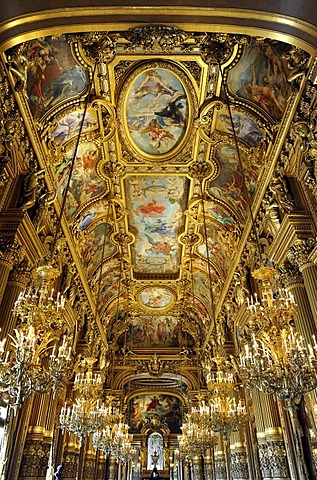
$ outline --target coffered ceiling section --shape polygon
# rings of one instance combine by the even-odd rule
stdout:
[[[229,286],[248,234],[246,227],[251,208],[258,205],[277,157],[278,147],[292,117],[310,61],[309,55],[294,46],[267,39],[225,34],[195,33],[165,26],[144,26],[122,31],[74,34],[36,38],[6,51],[5,58],[12,84],[16,90],[22,115],[27,122],[39,155],[39,168],[45,168],[51,180],[51,199],[57,189],[55,205],[58,212],[67,191],[65,233],[82,281],[91,292],[91,297],[95,302],[98,291],[101,320],[113,337],[115,327],[114,312],[127,309],[139,316],[140,323],[133,321],[129,337],[132,342],[150,346],[165,339],[166,347],[185,342],[177,333],[178,318],[183,314],[201,320],[186,327],[190,335],[186,341],[190,343],[203,336],[200,329],[209,330],[214,306],[218,308]],[[151,340],[148,325],[152,322],[156,337]],[[115,336],[122,342],[122,332],[118,329]]]

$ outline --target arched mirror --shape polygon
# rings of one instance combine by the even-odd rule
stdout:
[[[164,470],[164,440],[162,434],[158,432],[154,432],[149,435],[148,439],[147,448],[147,469],[152,470],[154,466],[154,462],[157,458],[156,466],[158,470]],[[152,460],[154,456],[154,461]]]

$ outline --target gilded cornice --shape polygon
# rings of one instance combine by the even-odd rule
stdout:
[[[49,2],[39,1],[26,11],[26,6],[19,1],[15,6],[10,1],[10,8],[2,7],[2,21],[0,25],[0,40],[3,50],[20,42],[34,38],[32,32],[37,31],[38,35],[45,35],[69,32],[71,28],[73,32],[111,29],[120,22],[124,29],[135,23],[178,24],[179,28],[188,28],[192,23],[197,31],[208,31],[211,25],[219,31],[232,33],[258,35],[261,31],[261,36],[265,35],[274,39],[295,44],[313,53],[317,45],[317,34],[315,14],[315,6],[313,0],[299,8],[298,2],[292,5],[279,5],[280,11],[276,11],[276,7],[260,11],[255,10],[249,0],[243,0],[237,9],[230,1],[220,7],[218,1],[209,2],[208,8],[204,2],[199,2],[194,6],[180,6],[178,1],[173,5],[169,2],[161,2],[153,6],[136,4],[127,6],[121,5],[118,1],[116,5],[95,5],[91,6],[79,1],[77,5],[65,6],[65,1],[62,8],[56,8],[56,2],[52,2],[52,9]],[[5,12],[10,12],[10,16],[5,16]]]

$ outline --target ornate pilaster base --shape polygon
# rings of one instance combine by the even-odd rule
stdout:
[[[216,451],[218,452],[215,452],[215,476],[216,480],[225,480],[227,479],[226,470],[226,466],[225,453],[220,451]]]
[[[72,480],[76,478],[77,476],[78,468],[79,454],[78,452],[70,451],[66,451],[64,452],[63,461],[63,469],[62,473],[63,477],[63,480]]]
[[[270,464],[269,454],[268,447],[266,443],[259,443],[259,457],[260,467],[262,475],[263,480],[271,480],[272,478]]]
[[[202,480],[203,478],[202,461],[201,457],[195,457],[193,460],[191,465],[192,465],[191,471],[192,475],[192,480]]]
[[[286,453],[284,446],[284,441],[268,441],[267,444],[269,460],[270,465],[272,474],[272,478],[276,480],[281,480],[290,479]]]
[[[247,457],[246,451],[236,451],[232,453],[231,454],[231,471],[232,479],[235,480],[248,480],[249,478],[248,462]]]
[[[204,468],[205,480],[213,480],[213,468],[212,459],[209,457],[208,456],[205,460],[204,464]]]
[[[22,459],[20,471],[19,478],[22,479],[26,477],[34,477],[45,478],[47,469],[50,450],[50,445],[45,443],[41,440],[34,440],[28,439],[26,442]]]

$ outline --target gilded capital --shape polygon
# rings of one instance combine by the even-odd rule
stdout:
[[[11,238],[0,238],[0,264],[6,265],[10,270],[14,264],[21,262],[24,253],[24,249],[15,241]]]
[[[311,261],[310,256],[315,247],[316,247],[317,241],[315,238],[310,238],[303,241],[298,242],[290,247],[287,257],[291,264],[295,265],[301,270],[304,268],[313,264],[312,259]]]

